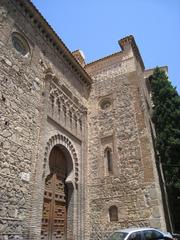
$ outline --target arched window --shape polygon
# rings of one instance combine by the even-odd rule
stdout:
[[[49,94],[51,95],[49,97],[52,109],[54,108],[54,106],[55,98],[53,94]]]
[[[106,110],[106,109],[110,108],[111,104],[111,100],[109,99],[104,99],[100,102],[100,106],[102,110]]]
[[[105,149],[105,158],[108,172],[112,172],[113,171],[112,160],[112,152],[111,147],[110,149],[109,147]]]
[[[30,49],[28,43],[24,37],[20,34],[17,32],[13,32],[12,35],[12,43],[17,52],[19,52],[22,56],[26,56],[29,53]]]
[[[111,206],[109,209],[109,217],[110,221],[118,221],[118,210],[116,206]]]

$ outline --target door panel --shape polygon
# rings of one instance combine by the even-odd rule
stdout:
[[[41,239],[43,240],[65,240],[66,238],[66,227],[67,223],[66,208],[66,203],[65,180],[65,171],[63,155],[60,152],[60,154],[56,151],[54,151],[51,155],[50,162],[52,166],[51,165],[52,173],[46,178],[45,185],[44,197],[43,212],[42,218]]]
[[[52,232],[53,240],[59,240],[63,239],[64,240],[66,235],[66,210],[65,191],[65,186],[62,177],[55,175],[54,178],[54,190],[55,188],[54,200],[53,219],[52,228]]]
[[[49,238],[49,233],[50,219],[50,215],[51,201],[47,199],[44,198],[43,211],[42,223],[41,232],[41,239],[46,240],[50,239]]]
[[[52,234],[54,238],[52,238],[53,240],[56,239],[60,240],[62,239],[64,240],[66,236],[66,226],[65,222],[66,216],[66,206],[60,202],[56,202],[55,205],[54,209],[54,213],[52,229]]]

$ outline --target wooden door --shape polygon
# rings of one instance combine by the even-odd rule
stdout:
[[[43,212],[42,218],[41,239],[44,240],[65,240],[66,238],[66,227],[67,223],[66,208],[66,199],[67,199],[65,186],[66,168],[61,164],[65,164],[64,157],[64,155],[57,151],[60,151],[56,149],[53,152],[50,156],[50,164],[51,174],[46,178],[45,185],[44,197]]]

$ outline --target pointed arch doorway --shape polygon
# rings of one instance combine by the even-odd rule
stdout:
[[[45,182],[44,198],[43,207],[42,220],[41,235],[41,239],[46,240],[67,240],[67,219],[68,197],[69,191],[65,181],[68,174],[72,169],[72,164],[69,164],[67,157],[64,152],[59,146],[55,146],[51,151],[49,158],[49,166],[50,174],[46,177]]]

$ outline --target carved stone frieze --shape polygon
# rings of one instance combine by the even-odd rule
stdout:
[[[60,85],[56,84],[56,82],[52,80],[50,84],[49,94],[48,103],[48,116],[53,119],[59,124],[65,128],[69,130],[71,130],[72,133],[76,135],[81,135],[83,122],[83,118],[84,114],[86,114],[87,110],[86,107],[79,103],[75,103],[73,100],[73,95],[70,97],[64,92]]]

